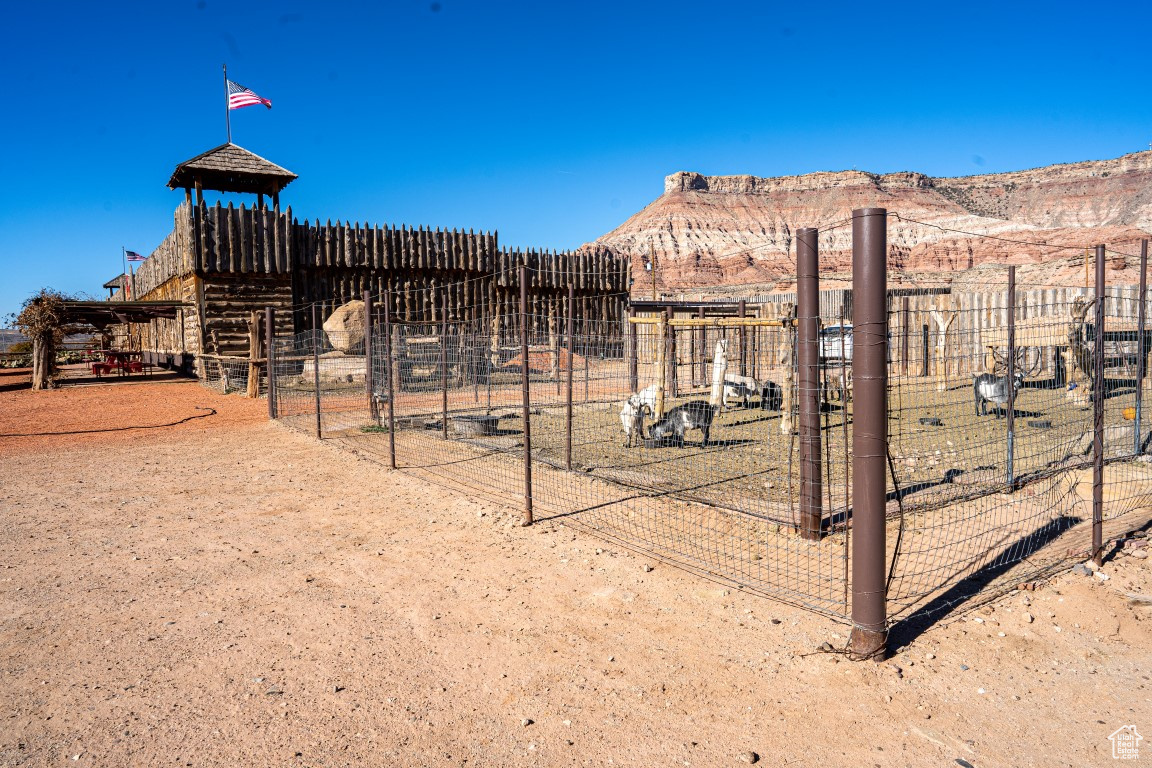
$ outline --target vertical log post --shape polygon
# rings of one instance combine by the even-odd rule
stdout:
[[[378,400],[374,397],[375,381],[373,366],[374,360],[373,305],[370,290],[364,290],[363,294],[365,331],[364,329],[365,387],[370,418],[375,425],[379,423]]]
[[[1104,368],[1105,284],[1105,267],[1106,249],[1104,245],[1097,245],[1095,253],[1095,309],[1093,361],[1093,494],[1092,517],[1092,557],[1097,566],[1102,564],[1103,477],[1104,471],[1104,407],[1105,391]]]
[[[566,432],[565,455],[566,469],[572,470],[572,446],[573,412],[574,339],[574,283],[570,277],[568,286],[567,325],[566,331],[568,351],[568,362],[566,374]]]
[[[688,356],[689,364],[688,368],[689,384],[689,389],[694,389],[697,385],[697,366],[696,362],[697,356],[697,330],[694,328],[688,328],[689,347]]]
[[[261,325],[258,312],[254,310],[249,313],[248,325],[249,333],[249,359],[247,383],[245,396],[254,399],[259,397],[260,381],[260,365],[259,360],[262,346],[260,337]]]
[[[320,387],[319,356],[318,350],[320,343],[320,335],[323,331],[318,321],[318,303],[313,303],[311,307],[311,317],[313,334],[312,343],[314,370],[314,375],[313,379],[315,399],[315,431],[317,439],[322,439],[322,426],[321,422],[322,414]]]
[[[852,629],[848,649],[859,658],[883,659],[886,651],[887,635],[886,593],[886,532],[885,527],[887,435],[887,358],[886,261],[887,247],[886,208],[866,208],[853,210],[853,305],[854,404],[852,502]]]
[[[530,395],[528,351],[527,278],[526,264],[521,263],[519,270],[520,292],[520,318],[522,369],[521,375],[522,385],[523,454],[524,466],[524,509],[522,519],[522,526],[530,526],[533,522],[533,509],[530,420]]]
[[[629,356],[629,391],[634,393],[638,391],[638,358],[639,354],[638,345],[639,338],[638,331],[638,323],[629,322],[630,341]],[[635,318],[637,314],[634,306],[629,306],[629,318]]]
[[[267,394],[269,419],[274,420],[277,416],[274,357],[274,310],[272,306],[267,306],[265,310],[265,367],[267,378]]]
[[[902,375],[906,377],[909,372],[910,332],[910,314],[909,297],[905,296],[902,298],[901,315],[901,340],[902,344],[901,355],[901,363]]]
[[[800,535],[807,541],[819,541],[821,535],[822,509],[821,454],[819,369],[819,321],[818,230],[813,228],[800,228],[796,238],[798,339],[797,348],[799,402],[800,490]],[[741,369],[744,370],[744,327],[741,325]],[[744,316],[744,303],[740,302],[740,316]]]
[[[1016,276],[1015,266],[1008,266],[1007,306],[1007,377],[1008,383],[1006,461],[1006,482],[1005,493],[1012,493],[1014,489],[1014,425],[1016,389],[1015,384],[1015,332]]]
[[[674,317],[674,310],[670,305],[666,310],[667,336],[667,345],[668,349],[666,353],[668,368],[668,390],[672,397],[678,396],[678,389],[676,335],[676,330],[671,322]]]
[[[396,469],[395,432],[395,423],[394,402],[395,398],[394,377],[395,363],[393,353],[393,335],[391,319],[391,295],[385,292],[383,305],[384,315],[384,336],[386,367],[385,374],[387,379],[388,401],[388,424],[390,469]]]
[[[551,313],[549,317],[550,338],[552,348],[551,375],[555,382],[556,394],[558,397],[561,393],[561,378],[560,374],[561,368],[561,336],[559,326],[559,300],[557,296],[556,305]]]
[[[738,329],[739,357],[739,371],[741,376],[747,376],[747,329],[742,323]],[[742,298],[738,303],[738,317],[743,319],[746,315],[746,301]]]
[[[699,380],[703,386],[708,383],[707,364],[706,329],[703,323],[695,332],[698,336],[699,362]],[[706,315],[706,309],[701,306],[698,310],[697,315],[699,319],[704,319]]]
[[[667,367],[666,352],[667,348],[666,337],[666,317],[665,313],[657,311],[657,359],[656,363],[657,383],[657,388],[654,419],[658,420],[663,418],[664,414],[667,379]]]
[[[1145,331],[1147,280],[1148,239],[1143,239],[1141,243],[1140,262],[1140,270],[1137,311],[1137,343],[1138,349],[1137,372],[1137,384],[1135,398],[1134,442],[1134,455],[1140,455],[1142,447],[1142,398],[1147,358],[1147,341]]]

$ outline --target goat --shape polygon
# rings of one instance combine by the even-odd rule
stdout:
[[[375,382],[373,387],[371,396],[373,407],[380,425],[384,427],[385,411],[385,407],[389,400],[387,387],[386,383]]]
[[[730,374],[724,374],[722,405],[726,411],[729,407],[729,398],[738,398],[744,408],[748,407],[750,395],[762,396],[761,384],[753,377]]]
[[[998,377],[992,374],[986,373],[975,375],[973,383],[976,415],[981,416],[986,415],[987,403],[992,402],[998,419],[1001,415],[1001,410],[1007,411],[1005,407],[1014,392],[1019,390],[1023,387],[1024,377],[1022,373],[1016,372],[1011,383],[1007,376]]]
[[[649,431],[650,439],[662,442],[671,435],[677,445],[684,446],[684,432],[689,429],[699,429],[703,435],[702,447],[707,447],[709,440],[709,434],[715,410],[707,401],[693,400],[669,410],[663,418],[653,424]]]
[[[623,445],[628,448],[632,447],[633,435],[638,435],[639,439],[644,439],[643,428],[644,411],[651,415],[655,412],[657,389],[657,385],[650,385],[638,393],[634,393],[627,398],[620,411],[620,416],[626,439]]]
[[[633,444],[633,437],[637,436],[641,441],[644,437],[644,412],[653,413],[648,405],[638,402],[638,398],[634,394],[626,400],[621,410],[620,415],[625,435],[624,447],[631,448]]]
[[[765,380],[762,385],[760,393],[761,398],[760,407],[763,410],[770,410],[777,411],[781,410],[783,399],[783,391],[780,385],[770,380]]]

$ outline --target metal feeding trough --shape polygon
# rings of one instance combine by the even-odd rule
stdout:
[[[919,424],[926,426],[943,426],[943,422],[940,418],[934,417],[923,417],[919,419]]]
[[[1039,429],[1050,429],[1052,426],[1052,422],[1049,420],[1028,420],[1028,426]]]
[[[450,417],[450,423],[455,433],[461,436],[469,437],[486,436],[496,434],[498,427],[499,416],[489,415],[461,415]]]

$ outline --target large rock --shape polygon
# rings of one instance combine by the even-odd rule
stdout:
[[[336,309],[323,323],[323,328],[333,348],[340,351],[346,352],[363,342],[365,331],[365,306],[362,300],[353,300]]]

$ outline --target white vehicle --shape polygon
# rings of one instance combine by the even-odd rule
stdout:
[[[843,325],[838,324],[823,327],[820,334],[820,356],[824,359],[851,362],[853,354],[853,343],[852,326],[848,324]]]

